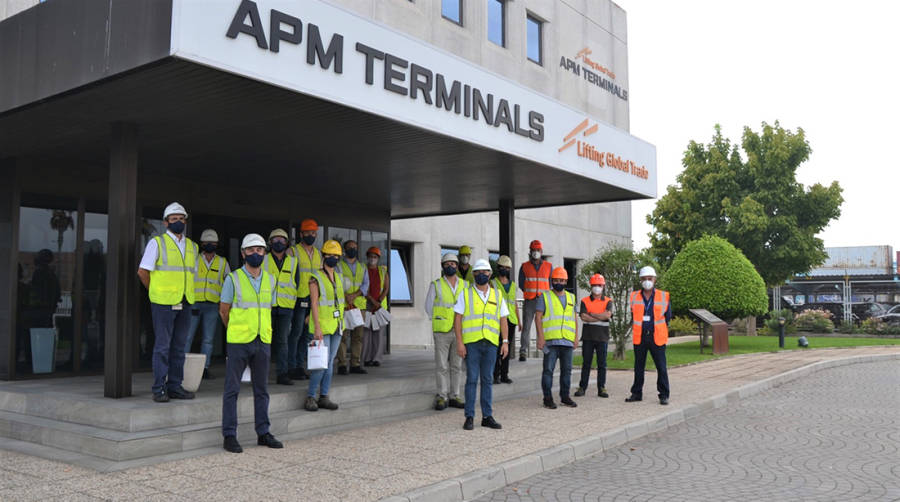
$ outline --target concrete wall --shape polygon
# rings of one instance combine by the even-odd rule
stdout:
[[[0,21],[16,14],[39,3],[39,0],[0,0]]]

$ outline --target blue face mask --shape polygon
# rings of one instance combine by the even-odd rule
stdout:
[[[184,221],[176,221],[174,222],[168,223],[168,230],[177,235],[183,234],[186,225]]]
[[[336,266],[339,260],[339,258],[334,256],[331,256],[324,258],[324,262],[327,266],[332,267],[332,268]]]
[[[356,248],[349,248],[345,250],[345,252],[346,256],[351,259],[356,258],[358,253],[358,249]]]
[[[271,249],[276,252],[282,252],[286,250],[288,245],[284,242],[280,241],[276,241],[272,243],[271,244]]]
[[[313,245],[314,244],[316,240],[316,236],[314,235],[309,235],[305,236],[302,236],[302,240],[305,244],[309,245]]]
[[[204,243],[202,247],[202,250],[206,252],[211,253],[215,252],[217,248],[217,244],[215,243]]]
[[[262,263],[264,259],[264,255],[255,253],[248,254],[250,255],[245,255],[245,261],[249,266],[254,267],[259,267]]]
[[[443,266],[443,271],[446,276],[452,276],[456,275],[458,269],[454,266],[445,266],[444,268]]]
[[[490,278],[489,274],[475,274],[474,277],[475,282],[479,285],[483,285],[489,282]]]

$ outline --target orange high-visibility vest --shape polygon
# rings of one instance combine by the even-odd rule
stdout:
[[[653,315],[654,333],[653,341],[658,347],[667,344],[668,336],[668,327],[665,320],[665,314],[669,305],[669,293],[656,289],[654,295]],[[631,294],[631,303],[633,319],[633,326],[632,330],[633,344],[638,346],[641,342],[642,328],[642,322],[644,314],[644,300],[641,291],[633,291]]]
[[[540,292],[550,290],[550,278],[552,266],[549,262],[543,261],[539,270],[535,269],[534,265],[529,261],[523,264],[522,267],[525,278],[524,282],[522,286],[523,290],[523,295],[526,300],[531,300],[537,297]]]

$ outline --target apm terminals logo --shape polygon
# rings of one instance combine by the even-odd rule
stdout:
[[[649,174],[645,166],[636,164],[633,160],[625,159],[613,152],[606,152],[601,150],[587,140],[578,138],[579,133],[583,139],[594,134],[599,130],[599,123],[590,124],[590,120],[586,118],[573,129],[563,138],[562,145],[557,151],[561,153],[575,145],[577,156],[595,163],[601,168],[608,167],[630,174],[643,179],[648,179]]]
[[[586,84],[595,86],[603,89],[624,101],[628,101],[628,90],[621,86],[616,80],[616,75],[610,68],[603,65],[592,58],[593,51],[588,47],[583,47],[576,55],[574,59],[567,58],[566,56],[561,56],[559,66],[565,71],[567,71],[578,77],[582,77]]]

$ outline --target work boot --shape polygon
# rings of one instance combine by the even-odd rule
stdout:
[[[507,377],[502,377],[500,378],[500,382],[504,384],[512,384],[513,382],[514,381]]]
[[[170,399],[183,399],[187,400],[196,398],[193,392],[186,391],[183,387],[179,387],[175,389],[171,389],[167,392]]]
[[[473,430],[474,428],[474,422],[473,417],[466,417],[465,420],[463,428],[465,430]]]
[[[488,427],[494,429],[502,429],[501,424],[496,421],[492,416],[482,418],[481,427]]]
[[[270,448],[278,449],[283,448],[283,443],[279,441],[270,433],[263,434],[265,435],[258,436],[258,445],[262,446],[266,446]]]
[[[637,402],[642,401],[642,397],[632,394],[627,399],[626,397],[625,402]]]
[[[308,396],[305,401],[304,408],[305,410],[313,412],[318,411],[318,406],[315,398],[313,397]]]
[[[494,376],[493,379],[493,384],[500,384],[500,380],[499,376]]]
[[[203,372],[202,379],[205,380],[210,380],[215,379],[215,378],[209,370],[208,368],[205,368]]]
[[[524,355],[520,355],[519,357],[519,361],[521,362],[525,362],[526,360],[526,356]]]
[[[659,399],[660,404],[663,405],[668,405],[668,399],[667,397],[663,397]]]
[[[608,398],[609,396],[604,386],[603,388],[598,389],[598,397],[604,398]]]
[[[165,392],[161,392],[157,393],[153,393],[153,401],[158,403],[162,403],[169,402],[169,397],[167,393]]]
[[[463,409],[465,408],[465,404],[463,400],[458,397],[454,397],[449,400],[449,406],[454,408]]]
[[[557,409],[557,406],[553,400],[553,398],[549,396],[543,398],[543,406],[546,408],[553,409]]]
[[[435,399],[434,405],[434,409],[438,411],[439,411],[443,410],[447,408],[447,404],[446,400],[442,397],[438,395]]]
[[[338,375],[346,375],[348,374],[348,370],[346,366],[339,366],[337,372]]]
[[[360,366],[351,366],[349,372],[352,374],[368,374],[368,371],[364,369]]]
[[[243,449],[237,440],[235,436],[225,436],[223,444],[223,448],[227,451],[233,453],[242,453]]]
[[[333,411],[338,409],[338,405],[330,400],[327,395],[322,395],[317,402],[318,407],[324,409],[332,410]]]
[[[566,406],[574,408],[575,407],[577,407],[577,403],[574,401],[568,396],[565,396],[561,397],[561,403]]]
[[[574,396],[577,397],[581,397],[585,395],[586,389],[580,387],[575,391]]]
[[[293,381],[287,373],[284,373],[277,376],[276,383],[280,385],[294,385]]]

